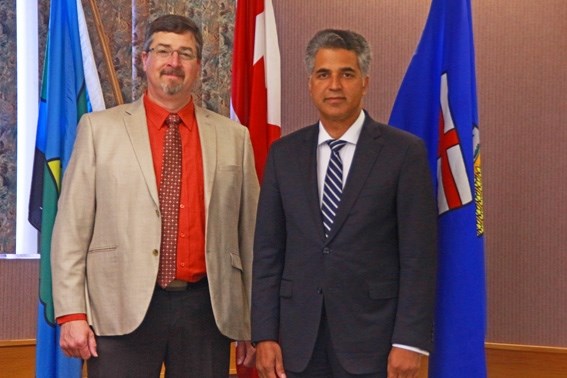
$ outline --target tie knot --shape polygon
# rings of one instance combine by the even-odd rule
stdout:
[[[165,122],[167,126],[178,126],[181,122],[181,120],[178,114],[174,113],[170,113],[172,114],[169,114]]]
[[[334,153],[338,153],[342,147],[344,147],[347,141],[334,139],[335,140],[330,140],[326,142]]]

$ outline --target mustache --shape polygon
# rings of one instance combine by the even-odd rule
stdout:
[[[185,78],[183,77],[185,76],[183,70],[179,68],[165,68],[160,72],[160,76],[166,75],[170,75],[177,76],[181,78]]]

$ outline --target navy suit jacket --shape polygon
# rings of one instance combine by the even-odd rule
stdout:
[[[300,372],[307,366],[314,347],[324,305],[334,349],[343,367],[353,374],[373,373],[386,370],[388,354],[394,342],[430,351],[432,343],[432,325],[437,249],[437,214],[424,143],[416,136],[374,121],[366,115],[335,220],[328,238],[324,237],[317,181],[317,156],[318,124],[309,126],[280,139],[271,146],[261,190],[255,235],[253,271],[252,318],[252,341],[275,340],[282,346],[284,367],[289,371]]]

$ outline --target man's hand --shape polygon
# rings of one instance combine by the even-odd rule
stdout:
[[[419,371],[421,363],[421,354],[410,350],[394,347],[393,346],[388,358],[387,378],[418,378]]]
[[[67,322],[61,325],[60,345],[64,353],[68,357],[75,357],[87,360],[91,357],[98,357],[96,349],[96,343],[94,334],[88,324],[85,320],[76,320],[74,321]]]
[[[260,341],[256,347],[256,367],[260,377],[263,378],[285,378],[286,376],[283,364],[283,361],[281,349],[278,343],[274,341]]]
[[[243,365],[249,368],[254,367],[256,359],[256,349],[252,346],[250,341],[236,341],[236,365]]]

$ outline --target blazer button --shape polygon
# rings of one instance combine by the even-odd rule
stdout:
[[[323,254],[327,255],[331,253],[333,251],[329,248],[325,247],[323,250]]]
[[[321,288],[317,288],[317,292],[318,294],[322,294],[323,293],[323,289]]]
[[[154,256],[158,256],[159,254],[158,250],[156,249],[155,248],[152,252],[152,253]]]

